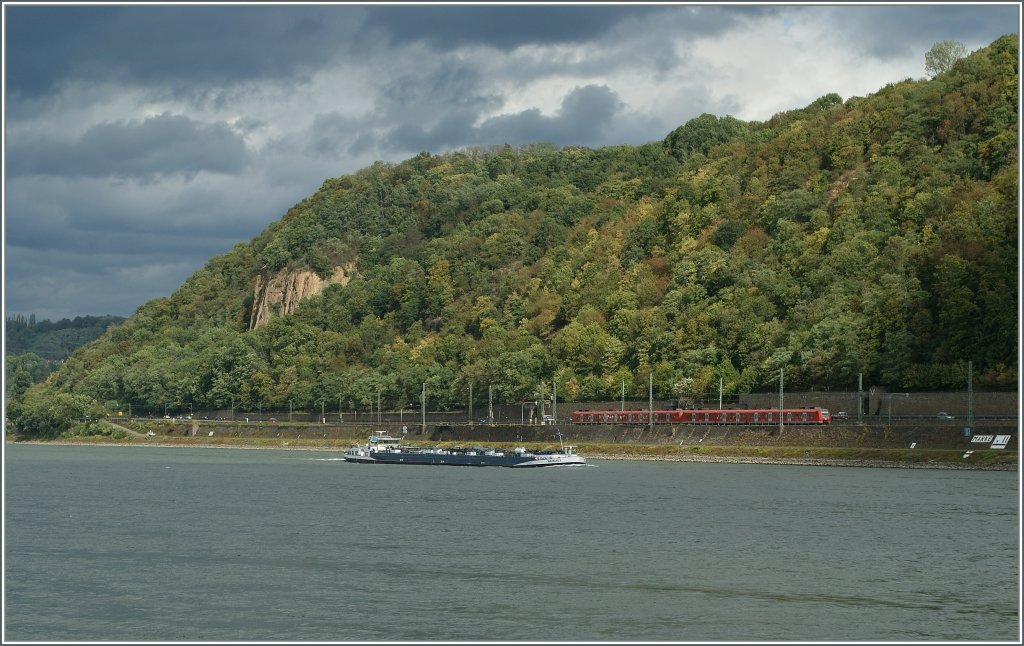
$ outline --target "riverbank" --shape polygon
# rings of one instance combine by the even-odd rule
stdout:
[[[580,444],[577,451],[589,460],[632,460],[647,461],[842,467],[981,470],[1018,471],[1017,453],[990,449],[978,451],[940,450],[743,446],[693,446]],[[155,438],[137,437],[115,439],[101,436],[70,439],[38,440],[13,440],[8,436],[7,443],[59,446],[66,445],[178,448],[217,448],[343,452],[352,442],[329,439],[299,438],[284,440],[280,438],[200,437]],[[531,448],[553,448],[549,446],[536,446]]]

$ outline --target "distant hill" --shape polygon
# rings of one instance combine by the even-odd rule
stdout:
[[[859,379],[895,390],[964,388],[970,360],[976,386],[1007,386],[1018,379],[1018,54],[1016,37],[1006,35],[929,80],[903,80],[864,98],[829,95],[760,123],[702,114],[652,144],[594,149],[537,144],[419,155],[398,164],[377,163],[351,175],[329,180],[254,239],[212,259],[170,296],[145,303],[131,318],[75,352],[47,382],[26,394],[26,403],[65,393],[64,402],[131,402],[136,411],[162,411],[169,402],[244,410],[346,408],[416,404],[425,382],[431,409],[464,406],[473,387],[474,406],[532,400],[556,386],[559,399],[618,399],[623,383],[628,397],[645,399],[649,377],[659,399],[705,396],[722,382],[728,394],[771,389],[783,369],[788,389],[852,389]]]
[[[86,316],[64,319],[54,322],[47,320],[37,322],[33,314],[27,318],[21,315],[6,318],[6,353],[10,355],[18,355],[30,352],[50,361],[60,361],[69,356],[75,349],[100,337],[112,326],[116,326],[124,321],[125,317],[109,316]]]

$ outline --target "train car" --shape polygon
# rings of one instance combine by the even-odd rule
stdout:
[[[646,410],[584,410],[582,411],[574,411],[571,416],[571,423],[576,424],[647,424],[653,414],[653,420],[655,424],[676,423],[683,423],[682,413],[687,411],[671,410],[656,410],[652,411]]]
[[[778,409],[686,409],[684,410],[585,410],[573,411],[570,421],[574,424],[661,424],[734,425],[776,425],[780,422]],[[819,407],[806,408],[782,409],[783,424],[827,424],[831,422],[831,416],[828,410]]]

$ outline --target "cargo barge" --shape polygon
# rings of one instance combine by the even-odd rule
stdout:
[[[369,464],[443,465],[448,466],[484,466],[524,468],[559,466],[586,466],[586,460],[576,452],[574,446],[562,446],[559,450],[533,451],[520,447],[510,450],[498,448],[470,447],[415,447],[401,444],[401,439],[379,432],[370,436],[368,444],[355,446],[347,449],[343,457],[347,462]]]

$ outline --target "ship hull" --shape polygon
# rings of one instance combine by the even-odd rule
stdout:
[[[513,454],[497,455],[462,453],[430,452],[408,452],[387,450],[381,451],[350,452],[343,456],[345,460],[353,463],[370,464],[436,465],[447,466],[503,467],[514,468],[533,468],[559,466],[586,466],[585,459],[578,455],[558,453],[546,454]]]

